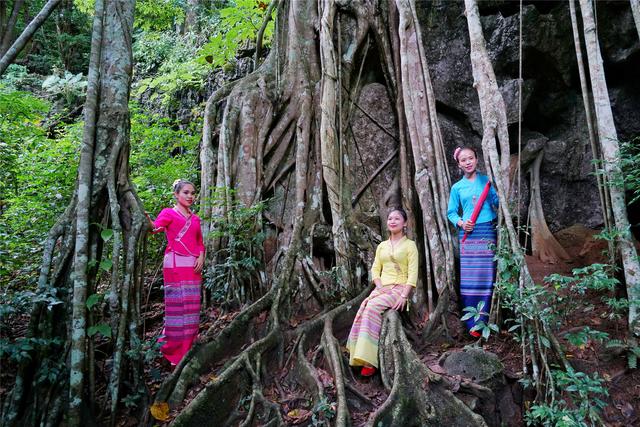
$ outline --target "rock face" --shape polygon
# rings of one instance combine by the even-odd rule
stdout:
[[[535,150],[543,149],[545,153],[541,169],[542,201],[546,219],[553,232],[578,224],[592,228],[603,224],[592,162],[567,2],[525,2],[522,13],[522,150],[532,143]],[[482,128],[477,92],[474,88],[469,53],[468,29],[462,1],[437,0],[416,2],[421,23],[426,55],[437,101],[439,120],[447,151],[451,153],[456,146],[465,144],[480,148]],[[619,138],[624,141],[640,136],[640,81],[635,74],[640,67],[640,44],[628,2],[597,2],[598,31],[612,106]],[[362,78],[363,84],[350,117],[351,128],[348,132],[349,157],[354,168],[354,193],[394,151],[397,122],[378,59],[373,54],[366,64]],[[512,154],[518,152],[519,82],[519,3],[506,1],[479,2],[483,27],[488,50],[507,108]],[[203,89],[183,91],[176,95],[180,101],[164,112],[186,127],[202,110],[207,97],[227,80],[239,79],[250,70],[250,58],[241,58],[233,71],[212,73]],[[387,207],[397,204],[399,165],[396,157],[360,198],[358,210],[367,215],[377,207],[383,216]],[[522,172],[520,214],[525,219],[529,193],[526,164]],[[454,182],[462,176],[451,157],[449,167]],[[152,103],[143,96],[142,102]],[[390,132],[385,134],[380,125]]]
[[[509,384],[504,374],[504,367],[496,355],[485,351],[480,348],[470,347],[460,351],[454,351],[446,353],[441,357],[439,363],[448,376],[460,379],[460,386],[458,394],[475,412],[480,413],[489,426],[513,426],[522,425],[519,397],[521,393],[518,384]]]
[[[555,231],[578,223],[591,227],[600,226],[602,221],[581,93],[568,6],[568,2],[532,2],[523,6],[522,21],[522,78],[522,125],[523,131],[522,148],[530,142],[537,145],[542,137],[546,142],[542,145],[545,153],[541,171],[543,208],[551,230]],[[467,144],[480,148],[482,129],[477,93],[473,87],[466,19],[462,2],[437,1],[418,3],[426,53],[437,100],[440,123],[447,150],[451,153],[456,145]],[[632,75],[640,66],[640,45],[628,2],[598,2],[598,29],[616,126],[620,140],[628,140],[640,134],[640,79]],[[480,5],[484,32],[487,46],[507,107],[512,154],[517,152],[519,29],[520,19],[517,2],[487,2]],[[459,179],[457,168],[451,158],[450,168],[453,180]],[[528,185],[522,188],[524,211],[528,202]],[[523,181],[527,181],[529,176],[523,173]]]

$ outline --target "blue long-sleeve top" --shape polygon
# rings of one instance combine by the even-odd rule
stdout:
[[[456,227],[459,220],[465,221],[470,219],[476,203],[489,179],[486,175],[477,172],[475,179],[471,181],[464,177],[453,185],[451,189],[447,212],[448,218]],[[492,221],[497,216],[496,212],[499,201],[497,193],[492,185],[478,217],[475,223],[480,223]],[[462,216],[459,215],[460,206],[462,209]]]

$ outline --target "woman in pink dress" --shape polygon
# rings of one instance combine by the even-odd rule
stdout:
[[[164,232],[168,240],[163,262],[163,268],[165,303],[165,314],[163,336],[159,340],[164,343],[160,349],[166,359],[173,365],[178,364],[194,343],[198,333],[200,310],[200,297],[205,251],[201,229],[200,218],[190,210],[196,196],[195,186],[191,182],[179,179],[174,182],[173,189],[176,202],[175,206],[163,209],[154,222],[149,219],[153,228],[152,233]]]

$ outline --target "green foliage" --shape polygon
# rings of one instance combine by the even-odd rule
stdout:
[[[65,69],[73,73],[86,72],[88,67],[91,44],[91,28],[93,12],[87,13],[83,12],[70,2],[62,2],[56,9],[50,18],[46,20],[41,28],[34,36],[27,58],[26,64],[31,72],[46,75],[50,74],[54,68]],[[32,17],[39,11],[44,4],[44,0],[29,2],[30,13]]]
[[[184,1],[180,0],[136,0],[134,27],[147,31],[163,31],[170,30],[175,26],[181,24],[184,20]],[[74,3],[78,10],[85,14],[93,16],[95,4],[95,0],[74,0]]]
[[[80,125],[72,125],[63,130],[60,139],[48,139],[37,125],[25,123],[23,136],[11,141],[18,152],[15,158],[15,168],[6,173],[10,174],[8,181],[12,186],[12,191],[3,191],[4,208],[0,215],[0,275],[10,278],[15,278],[20,284],[36,278],[38,266],[39,256],[35,256],[41,248],[44,238],[58,216],[64,211],[73,192],[79,154],[79,144],[82,129]],[[30,131],[32,135],[24,135]]]
[[[589,290],[602,291],[607,290],[612,291],[619,285],[619,281],[613,275],[613,270],[609,265],[596,263],[582,268],[577,268],[572,270],[572,276],[564,276],[557,274],[553,274],[545,278],[545,281],[551,284],[557,289],[568,289],[579,295],[583,295]]]
[[[481,331],[482,337],[487,341],[489,337],[492,330],[498,334],[499,330],[497,324],[487,323],[483,320],[479,320],[484,316],[485,318],[490,314],[484,310],[485,302],[483,301],[478,301],[477,307],[469,306],[463,308],[464,315],[462,316],[461,321],[465,321],[469,319],[473,318],[475,325],[470,331]]]
[[[95,325],[90,326],[87,330],[87,334],[90,338],[91,337],[98,333],[107,338],[111,338],[112,337],[112,333],[111,328],[108,324],[104,323],[100,323]]]
[[[330,402],[324,395],[320,401],[315,404],[312,410],[311,425],[315,427],[318,426],[329,426],[331,425],[330,421],[335,417],[336,413],[336,402]]]
[[[132,49],[135,67],[135,73],[138,78],[149,75],[157,71],[164,61],[170,58],[176,43],[178,37],[172,32],[141,31],[136,34]]]
[[[145,113],[137,104],[131,104],[131,150],[130,159],[132,180],[145,207],[150,212],[158,212],[163,208],[173,203],[172,186],[174,179],[181,178],[197,183],[199,175],[197,168],[197,158],[200,129],[198,123],[193,123],[192,128],[185,130],[176,130],[174,121],[155,115]]]
[[[214,33],[207,44],[203,46],[199,53],[199,60],[204,63],[209,63],[216,67],[220,67],[235,60],[238,50],[249,43],[255,41],[259,30],[265,18],[266,11],[268,7],[268,1],[244,0],[233,0],[229,6],[220,10],[220,21]],[[265,29],[263,37],[263,44],[268,46],[273,36],[274,22],[272,18]]]
[[[234,198],[233,206],[230,207],[228,217],[212,217],[212,230],[207,238],[214,239],[219,238],[227,242],[214,255],[216,261],[206,275],[205,286],[212,290],[213,298],[218,301],[234,299],[239,302],[243,302],[256,294],[256,287],[260,282],[259,272],[262,266],[262,246],[265,236],[262,230],[262,213],[265,208],[265,202],[258,203],[248,208]],[[220,190],[214,197],[214,203],[224,204],[224,190]]]
[[[601,342],[609,337],[609,334],[605,332],[594,330],[587,326],[580,330],[576,332],[571,333],[567,333],[565,336],[568,342],[577,347],[583,347],[587,345],[591,341],[596,341]]]
[[[138,82],[134,91],[134,96],[139,97],[146,96],[152,102],[158,100],[164,107],[169,106],[173,102],[177,102],[175,95],[180,91],[188,88],[195,89],[202,89],[209,71],[209,67],[195,60],[198,51],[196,38],[192,33],[181,36],[157,36],[159,45],[163,45],[167,42],[163,38],[173,37],[173,47],[154,58],[147,64],[143,64],[143,69],[151,70],[156,67],[155,63],[163,58],[162,64],[159,68],[156,75],[145,78]],[[155,45],[153,36],[149,42],[145,36],[140,44],[134,45],[134,56],[141,57],[150,48],[149,44]]]
[[[5,207],[8,198],[18,193],[19,185],[17,178],[20,154],[24,149],[23,141],[42,138],[44,134],[38,126],[38,123],[49,108],[48,104],[26,92],[20,92],[13,89],[9,86],[2,86],[6,82],[0,80],[0,206]],[[18,74],[11,74],[9,81],[17,82],[12,78]]]
[[[602,420],[600,414],[606,405],[602,398],[608,396],[608,392],[602,379],[595,373],[591,376],[579,371],[564,371],[554,370],[552,373],[558,395],[557,399],[548,404],[534,404],[525,415],[525,419],[528,425],[559,426],[579,426],[602,425]]]
[[[85,94],[87,86],[87,80],[83,77],[82,73],[74,74],[67,71],[58,70],[54,70],[54,74],[47,77],[42,84],[42,89],[48,93],[54,99],[61,99],[67,108],[73,107],[81,103]]]
[[[142,29],[146,31],[159,31],[168,30],[177,25],[181,24],[184,20],[185,14],[183,6],[184,2],[179,0],[136,0],[135,19],[134,24],[136,28]]]
[[[621,175],[612,178],[612,184],[620,186],[630,193],[631,197],[628,203],[633,204],[640,200],[640,136],[630,141],[620,143],[620,161]]]
[[[638,358],[640,358],[640,347],[635,340],[630,341],[612,340],[606,344],[606,348],[617,348],[623,350],[627,355],[627,360],[629,369],[637,369],[638,362]]]
[[[614,269],[605,264],[595,264],[582,268],[573,269],[571,277],[555,274],[545,278],[546,285],[531,284],[521,287],[516,279],[522,260],[514,257],[505,241],[501,241],[495,252],[499,267],[496,283],[496,291],[500,295],[502,307],[513,312],[514,318],[508,320],[512,325],[509,331],[514,333],[514,338],[522,343],[526,337],[529,341],[538,339],[542,347],[551,348],[551,344],[547,338],[530,325],[540,325],[550,330],[558,330],[564,323],[567,313],[577,309],[577,305],[587,292],[611,293],[619,284],[614,275]],[[608,394],[603,381],[596,373],[591,376],[583,372],[571,370],[566,371],[551,370],[553,381],[544,396],[537,396],[537,401],[524,416],[528,425],[561,426],[584,426],[601,424],[600,413],[605,405],[602,398]],[[608,339],[609,334],[585,327],[577,332],[566,334],[567,341],[576,346],[586,346],[591,340],[600,341]],[[520,381],[526,386],[533,385],[534,378],[526,377]]]
[[[41,77],[29,73],[27,67],[19,64],[10,64],[4,74],[0,78],[0,92],[13,92],[26,89],[27,88],[35,86],[41,86]]]

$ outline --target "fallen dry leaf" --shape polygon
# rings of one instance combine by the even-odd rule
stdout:
[[[300,424],[306,421],[312,416],[312,411],[300,408],[296,408],[288,412],[287,416],[290,420],[291,424]]]
[[[167,402],[156,402],[151,405],[150,411],[152,415],[156,420],[166,422],[169,418],[169,406]]]

